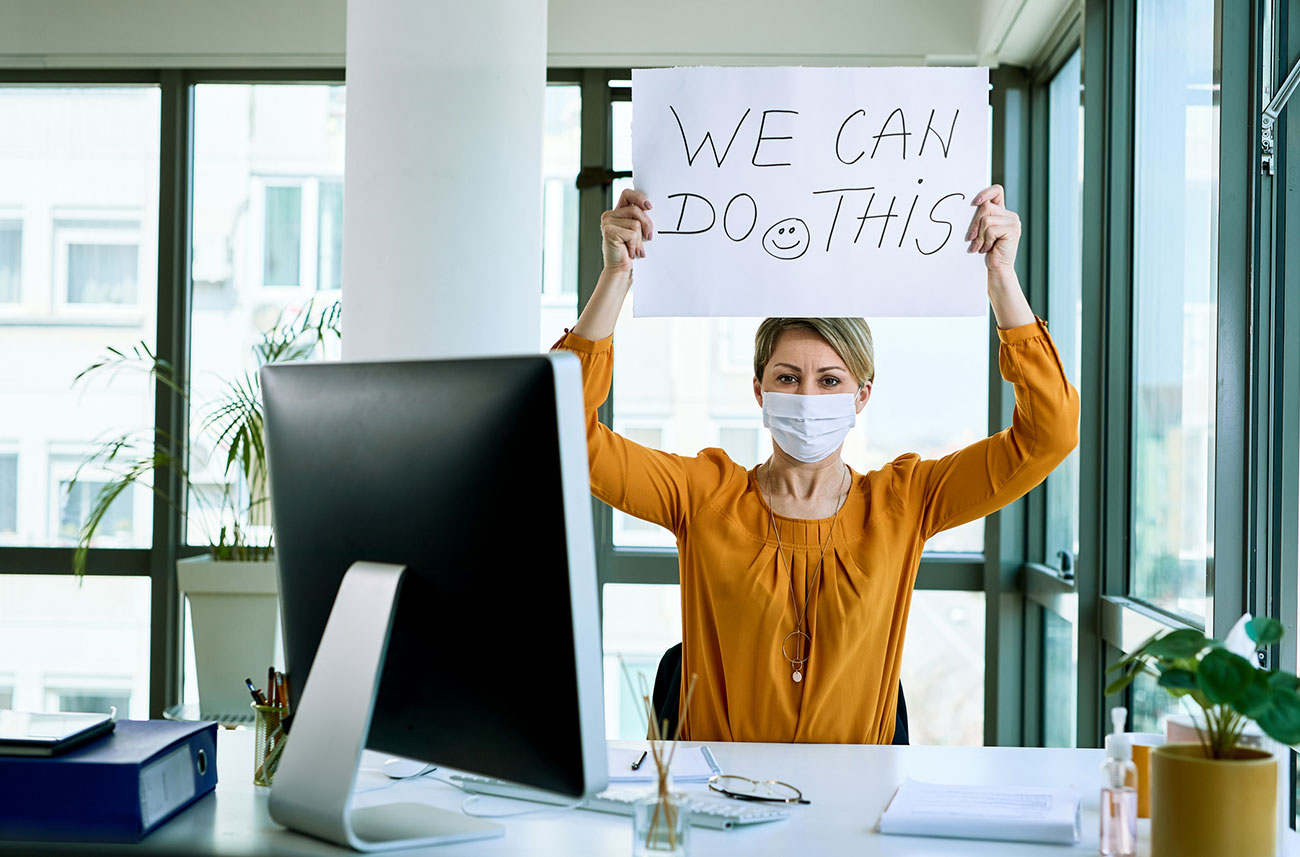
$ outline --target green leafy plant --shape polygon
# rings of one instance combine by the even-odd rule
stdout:
[[[327,341],[341,337],[341,303],[318,308],[311,302],[289,316],[283,312],[253,347],[255,368],[226,381],[221,393],[195,413],[187,383],[176,377],[172,363],[159,357],[143,342],[126,351],[108,347],[104,356],[75,376],[74,385],[105,375],[112,377],[124,372],[142,373],[180,395],[195,420],[193,438],[177,437],[151,428],[125,432],[99,444],[80,464],[68,489],[71,493],[86,469],[108,474],[108,481],[97,493],[79,533],[73,564],[76,575],[84,574],[91,544],[116,500],[125,496],[133,486],[144,485],[186,515],[191,510],[212,514],[220,525],[208,548],[216,560],[256,560],[269,558],[272,545],[262,404],[258,369],[271,363],[324,357]],[[214,499],[191,481],[194,454],[207,456],[222,472],[221,496]],[[167,472],[178,475],[189,497],[189,508],[166,492],[155,476]]]
[[[1105,689],[1108,695],[1126,688],[1142,671],[1158,676],[1158,684],[1189,706],[1206,758],[1233,759],[1242,733],[1248,722],[1254,720],[1267,735],[1286,745],[1300,743],[1300,679],[1288,671],[1259,669],[1255,663],[1255,653],[1282,640],[1283,624],[1272,618],[1245,616],[1222,643],[1190,628],[1156,634],[1109,669],[1122,674]],[[1203,713],[1203,724],[1191,707],[1194,702]]]

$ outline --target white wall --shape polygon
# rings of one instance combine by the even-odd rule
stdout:
[[[550,0],[547,63],[552,66],[616,66],[706,63],[743,64],[911,64],[1030,63],[1049,30],[1072,0],[807,0],[658,0],[652,3],[613,3],[606,0]],[[345,0],[5,0],[0,5],[0,66],[21,67],[64,66],[342,66],[345,40]],[[443,2],[436,8],[462,11],[473,3]]]

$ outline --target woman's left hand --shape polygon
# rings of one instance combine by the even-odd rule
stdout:
[[[986,267],[991,271],[1004,270],[1010,272],[1013,268],[1021,232],[1020,216],[1005,207],[1005,193],[1002,185],[993,185],[979,192],[971,201],[976,208],[965,239],[970,242],[967,252],[978,252],[985,255]]]

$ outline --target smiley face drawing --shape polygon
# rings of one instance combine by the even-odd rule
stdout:
[[[808,226],[801,218],[788,218],[775,224],[767,230],[762,239],[762,247],[769,254],[777,259],[792,260],[799,258],[808,250],[811,242]]]

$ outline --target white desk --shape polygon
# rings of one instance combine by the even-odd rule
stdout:
[[[813,801],[812,806],[794,807],[788,820],[731,831],[691,829],[693,855],[743,855],[749,857],[816,857],[831,855],[918,857],[949,857],[954,854],[1017,857],[1097,853],[1100,750],[755,744],[709,744],[723,770],[758,778],[776,778],[795,784]],[[872,830],[897,785],[906,776],[951,783],[1046,785],[1076,785],[1083,797],[1083,841],[1075,847],[885,836]],[[133,847],[37,846],[40,853],[78,854],[115,852],[211,855],[336,855],[353,853],[280,828],[269,821],[267,791],[251,785],[252,731],[222,731],[218,742],[219,785],[215,791]],[[630,818],[578,810],[558,811],[503,820],[507,834],[493,840],[394,853],[454,857],[462,855],[535,855],[549,857],[611,856],[631,853]],[[400,797],[455,809],[466,799],[464,793],[435,780],[391,781],[380,772],[381,755],[367,753],[358,783],[358,803]],[[529,808],[536,805],[495,798],[477,800],[477,812],[501,812]],[[0,854],[31,851],[32,845],[0,842]],[[1148,822],[1142,821],[1143,856]]]

